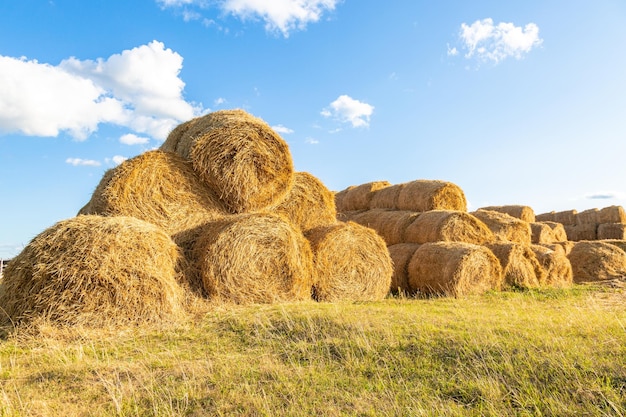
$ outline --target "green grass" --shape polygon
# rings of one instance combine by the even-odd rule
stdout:
[[[40,328],[37,333],[22,330],[8,334],[0,343],[0,416],[201,416],[205,415],[324,416],[626,416],[626,294],[623,289],[578,286],[573,289],[494,293],[472,298],[416,300],[397,298],[375,303],[357,304],[307,303],[244,307],[224,306],[214,308],[185,324],[151,327],[100,330]]]

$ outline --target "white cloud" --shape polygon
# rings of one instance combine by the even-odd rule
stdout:
[[[492,61],[497,63],[508,57],[519,59],[534,48],[540,45],[543,41],[539,36],[539,27],[534,23],[529,23],[523,27],[504,22],[494,25],[493,19],[487,18],[482,20],[478,20],[470,25],[463,23],[460,30],[460,37],[463,49],[466,50],[465,57],[469,59],[474,58],[484,61]],[[456,55],[459,51],[454,47],[448,46],[448,55]]]
[[[132,145],[145,144],[149,143],[149,138],[145,137],[141,137],[134,134],[126,134],[121,136],[119,140],[121,144]]]
[[[330,104],[330,108],[326,108],[321,111],[321,115],[325,117],[333,117],[344,123],[350,123],[354,127],[368,127],[370,118],[373,112],[374,108],[372,105],[354,99],[346,95],[342,95]]]
[[[82,61],[72,57],[55,66],[37,61],[0,56],[0,132],[17,132],[33,136],[56,136],[62,131],[66,131],[76,139],[82,140],[98,129],[99,123],[108,123],[130,128],[135,131],[163,140],[176,125],[200,113],[201,109],[185,101],[182,95],[184,83],[178,76],[182,66],[182,57],[159,42],[153,42],[113,55],[107,59],[88,60]]]
[[[294,133],[294,130],[291,129],[282,125],[275,125],[277,126],[272,126],[272,129],[277,132],[281,134],[290,134]]]
[[[112,161],[117,165],[121,164],[129,158],[118,155],[116,155],[112,157]]]
[[[91,166],[96,167],[101,165],[101,163],[95,160],[84,159],[78,158],[67,158],[65,162],[71,165],[76,166]]]
[[[311,137],[307,137],[305,140],[305,143],[314,145],[319,144],[319,140],[316,139]]]
[[[250,19],[261,19],[265,24],[265,29],[270,32],[279,32],[286,38],[293,30],[304,30],[308,24],[319,21],[325,12],[332,12],[341,0],[274,0],[270,1],[262,0],[220,0],[215,3],[222,11],[243,20]],[[163,7],[176,7],[181,8],[195,6],[202,8],[207,6],[207,0],[156,0]],[[191,13],[186,9],[183,13]]]
[[[626,199],[626,193],[617,191],[600,191],[595,193],[587,194],[584,199],[599,200],[603,200],[622,199]]]
[[[215,100],[214,101],[214,107],[217,107],[221,105],[222,104],[226,103],[226,99],[220,97]]]

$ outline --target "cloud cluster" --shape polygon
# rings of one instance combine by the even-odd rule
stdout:
[[[585,195],[585,199],[595,200],[599,200],[626,199],[626,193],[618,191],[601,191],[593,193]]]
[[[350,123],[354,127],[369,127],[370,116],[372,115],[374,108],[372,105],[354,99],[346,95],[341,95],[326,108],[322,110],[321,114],[325,117],[331,117],[335,118],[343,123]]]
[[[62,131],[66,131],[76,139],[82,140],[98,129],[99,123],[109,123],[129,128],[135,132],[163,140],[175,125],[201,113],[202,109],[185,101],[182,95],[185,83],[178,77],[182,66],[182,57],[156,40],[147,44],[115,54],[106,59],[82,60],[72,57],[55,66],[23,58],[0,56],[0,132],[15,132],[35,136],[56,136]]]
[[[264,21],[266,31],[280,33],[287,38],[292,31],[305,29],[308,24],[319,21],[325,12],[333,11],[340,0],[274,0],[270,1],[256,0],[220,0],[214,2],[221,11],[234,16],[242,20],[253,19],[259,19]],[[156,0],[163,7],[182,8],[182,14],[187,21],[191,15],[199,20],[199,14],[188,8],[194,6],[202,8],[208,4],[205,0]]]
[[[464,56],[469,59],[476,58],[482,61],[492,61],[497,63],[508,57],[519,59],[534,48],[542,44],[543,40],[539,36],[539,27],[532,22],[523,27],[504,22],[494,25],[493,19],[487,18],[482,20],[478,20],[470,25],[463,23],[460,30],[460,39],[462,43],[462,47],[466,52]],[[457,48],[448,46],[448,54],[453,56],[458,54]]]

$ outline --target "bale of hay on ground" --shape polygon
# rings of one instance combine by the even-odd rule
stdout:
[[[153,322],[163,320],[177,320],[184,317],[184,294],[179,282],[181,254],[177,246],[165,231],[150,223],[131,217],[109,217],[85,215],[58,222],[35,237],[6,267],[0,289],[0,322],[27,323],[39,319],[49,320],[60,325],[74,325],[97,326],[113,324]]]
[[[189,128],[181,134],[175,149],[180,156],[191,161],[193,167],[201,179],[213,189],[231,213],[243,213],[267,208],[280,202],[292,186],[294,173],[292,157],[287,143],[264,121],[242,110],[222,110],[205,115],[194,120]],[[163,149],[172,149],[167,140],[162,146]]]
[[[497,258],[487,247],[463,242],[434,242],[421,245],[413,255],[408,266],[409,286],[411,291],[426,295],[462,296],[470,294],[479,294],[491,290],[500,290],[502,285],[502,269]]]
[[[352,217],[352,221],[375,230],[383,239],[388,246],[404,242],[404,233],[406,229],[419,214],[411,211],[406,211],[383,209],[372,209],[360,213]]]
[[[550,212],[538,214],[535,215],[535,221],[538,222],[543,222],[548,221],[552,222],[556,221],[555,218],[555,211]]]
[[[198,230],[193,250],[196,267],[207,294],[211,299],[223,302],[241,304],[269,303],[310,299],[314,276],[313,259],[310,245],[301,232],[281,215],[266,213],[250,213],[231,216],[205,224]]]
[[[541,282],[545,281],[545,272],[529,245],[509,242],[498,242],[486,245],[494,254],[498,259],[502,268],[503,274],[503,285],[507,287],[524,288],[535,288],[539,286]]]
[[[496,239],[502,241],[519,243],[528,246],[531,242],[531,228],[529,223],[520,219],[514,217],[502,212],[488,210],[482,209],[470,213],[477,218],[487,226],[493,233]]]
[[[614,205],[613,206],[605,207],[599,210],[597,214],[597,222],[601,224],[606,223],[626,223],[626,213],[623,207]]]
[[[557,241],[555,234],[553,230],[549,225],[542,222],[534,222],[530,224],[532,235],[532,244],[542,244],[553,243]]]
[[[336,222],[337,213],[335,208],[334,195],[318,178],[307,172],[296,172],[294,175],[294,181],[293,185],[283,200],[275,207],[274,211],[285,216],[295,225],[304,231],[320,226]]]
[[[599,209],[595,208],[585,210],[576,214],[576,225],[589,225],[587,224],[595,225],[598,223],[598,219]]]
[[[602,240],[609,239],[613,239],[622,240],[626,239],[626,223],[603,223],[598,225],[597,232],[597,239]]]
[[[494,236],[487,226],[471,214],[462,211],[446,210],[434,210],[421,213],[413,220],[405,230],[403,241],[406,243],[416,243],[420,244],[424,243],[441,241],[456,242],[462,242],[478,244],[483,244],[494,240]]]
[[[564,210],[566,211],[562,211],[556,212],[554,214],[554,219],[553,221],[560,223],[564,225],[575,225],[576,223],[576,217],[578,213],[577,210]]]
[[[573,280],[572,267],[566,255],[561,250],[553,250],[541,245],[532,244],[531,248],[544,271],[543,275],[544,279],[539,283],[543,286],[557,288],[561,288],[570,286]]]
[[[625,251],[626,251],[626,239],[605,239],[607,240],[603,240],[603,242],[611,244]]]
[[[483,210],[495,211],[507,214],[518,219],[531,223],[536,221],[534,211],[531,207],[522,205],[504,205],[500,206],[489,206],[480,208]]]
[[[616,246],[606,242],[600,241],[582,241],[575,244],[568,257],[572,267],[574,282],[579,283],[586,282],[607,280],[626,277],[626,252]]]
[[[593,223],[588,223],[586,224],[568,225],[564,225],[568,240],[572,241],[593,240],[597,240],[597,224]]]
[[[314,286],[314,298],[319,301],[370,301],[383,299],[389,293],[393,268],[392,261],[384,241],[374,230],[352,222],[346,222],[312,229],[306,233],[313,249],[317,280]]]
[[[209,220],[216,219],[227,215],[226,209],[211,189],[200,180],[189,163],[176,154],[157,150],[147,152],[125,161],[116,167],[106,172],[93,193],[90,200],[78,214],[94,214],[106,216],[129,216],[155,224],[163,229],[171,235],[175,234]]]
[[[409,294],[410,292],[408,273],[408,265],[411,258],[420,245],[412,243],[401,243],[389,246],[387,246],[393,263],[393,272],[390,289],[393,294]]]
[[[567,238],[567,234],[565,230],[565,228],[561,223],[550,221],[542,221],[544,222],[540,222],[550,227],[551,228],[554,235],[554,242],[564,242],[568,240]]]
[[[420,212],[424,212],[432,210],[446,210],[467,211],[467,203],[465,195],[462,189],[458,186],[450,182],[437,180],[415,180],[402,185],[400,192],[398,196],[397,209]]]
[[[396,184],[386,187],[382,188],[373,192],[369,204],[369,209],[398,209],[398,201],[400,193],[405,184]]]
[[[375,191],[391,186],[391,184],[387,181],[375,181],[356,186],[352,186],[341,192],[337,193],[335,201],[336,207],[338,212],[361,210],[366,210],[370,208],[370,203]]]

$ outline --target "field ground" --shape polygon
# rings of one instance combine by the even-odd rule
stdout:
[[[94,330],[76,328],[64,330],[41,324],[37,329],[10,331],[0,341],[0,416],[202,416],[206,415],[313,416],[626,416],[626,290],[619,286],[577,286],[571,289],[491,293],[481,296],[458,299],[445,298],[420,300],[396,298],[374,303],[307,303],[255,306],[214,306],[182,324]]]

